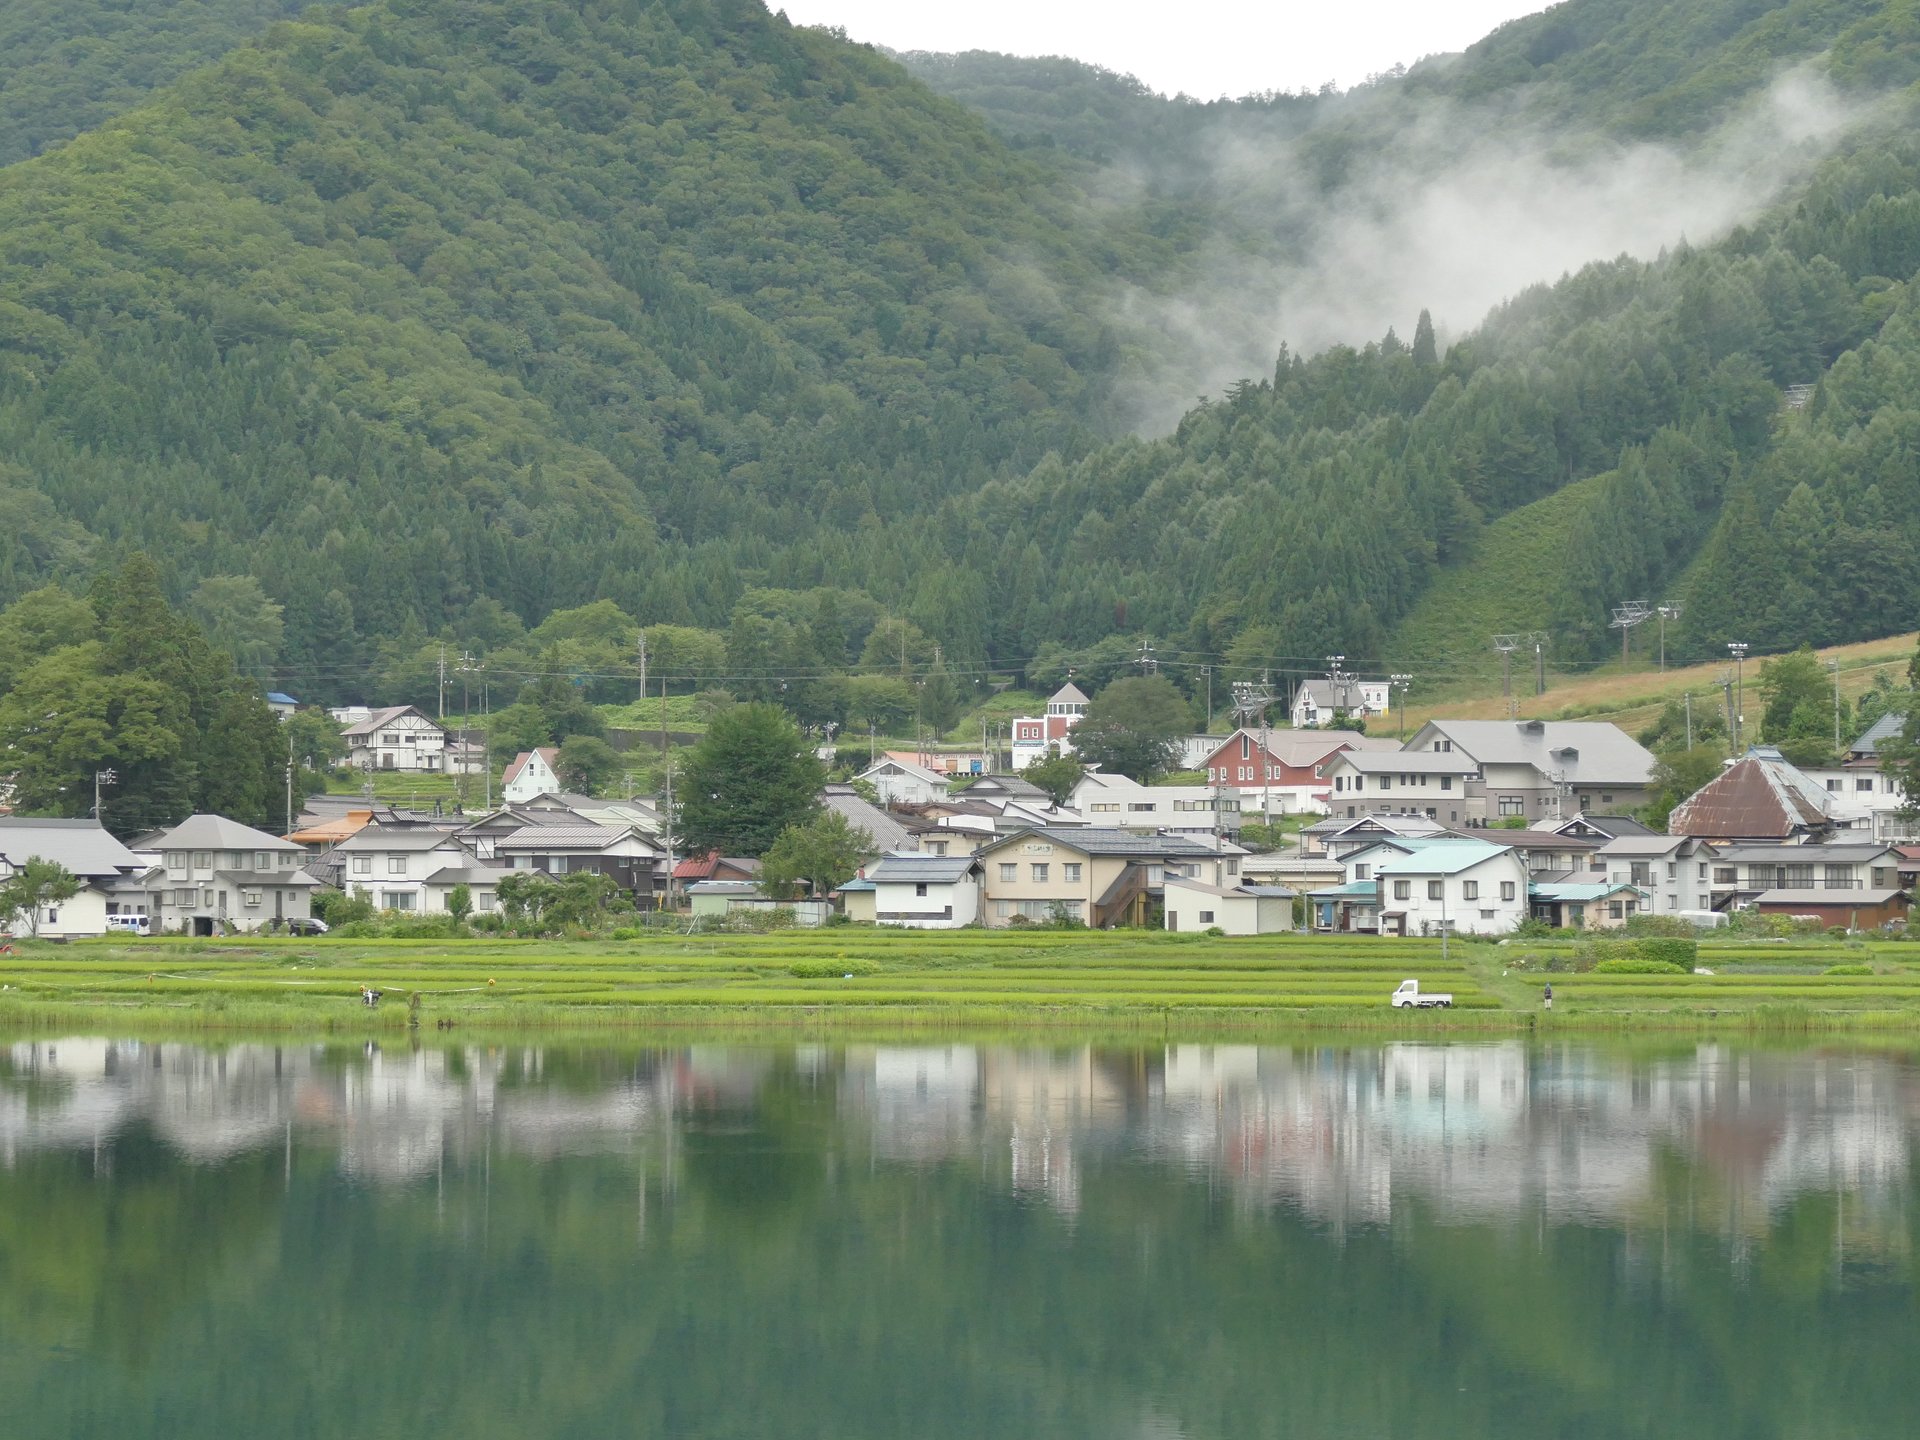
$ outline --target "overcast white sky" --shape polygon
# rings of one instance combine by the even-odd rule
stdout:
[[[1059,54],[1135,75],[1157,90],[1208,99],[1269,90],[1315,89],[1329,79],[1344,88],[1398,62],[1409,63],[1431,53],[1460,50],[1507,20],[1546,8],[1544,0],[1337,0],[1311,4],[1298,0],[1218,0],[1198,6],[1130,0],[767,0],[799,24],[841,26],[854,39],[898,50],[958,51],[980,49],[1027,55]]]

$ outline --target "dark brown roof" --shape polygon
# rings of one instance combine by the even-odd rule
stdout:
[[[1783,837],[1808,829],[1822,829],[1830,825],[1826,792],[1777,755],[1749,754],[1674,808],[1667,828],[1671,834],[1724,839]]]

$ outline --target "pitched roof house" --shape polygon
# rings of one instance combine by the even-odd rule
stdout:
[[[310,916],[310,894],[321,883],[299,867],[306,852],[295,843],[216,815],[198,814],[146,841],[161,862],[146,878],[155,929],[179,929],[197,935],[258,931]]]
[[[1784,759],[1776,748],[1756,747],[1673,809],[1668,821],[1669,833],[1719,840],[1803,843],[1824,838],[1834,830],[1834,797]]]
[[[92,819],[42,819],[0,816],[0,880],[8,877],[34,860],[56,863],[81,882],[79,893],[32,916],[0,917],[43,938],[97,936],[108,932],[108,916],[149,914],[149,902],[143,882],[149,865]]]
[[[557,774],[557,747],[541,747],[532,751],[522,752],[509,764],[503,774],[502,799],[509,804],[530,801],[544,794],[555,794],[564,788]]]
[[[447,731],[439,724],[412,705],[386,707],[346,726],[342,733],[348,747],[347,763],[365,769],[440,772],[443,768]]]
[[[1189,875],[1222,884],[1239,881],[1239,853],[1225,854],[1193,837],[1138,833],[1112,828],[1051,826],[1023,830],[988,842],[977,852],[984,871],[985,922],[995,928],[1021,920],[1035,922],[1062,912],[1095,928],[1151,923],[1167,874]]]

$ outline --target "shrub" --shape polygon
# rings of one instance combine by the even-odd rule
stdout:
[[[1576,954],[1590,961],[1589,968],[1605,969],[1612,961],[1645,961],[1682,973],[1690,973],[1697,963],[1698,943],[1695,939],[1656,935],[1646,935],[1633,938],[1589,938],[1577,947]],[[1615,973],[1648,973],[1628,971]]]
[[[1622,928],[1627,935],[1637,937],[1668,937],[1682,939],[1697,939],[1700,928],[1691,921],[1677,916],[1645,914],[1628,918]]]
[[[1690,974],[1689,968],[1659,960],[1641,957],[1618,957],[1597,962],[1594,968],[1596,973],[1611,974]]]
[[[1829,976],[1869,976],[1875,973],[1870,965],[1857,963],[1837,964],[1826,969],[1823,974]]]
[[[1216,926],[1210,926],[1203,932],[1206,936],[1213,937],[1224,937],[1226,933],[1222,927]]]

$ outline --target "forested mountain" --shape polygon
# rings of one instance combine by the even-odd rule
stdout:
[[[631,622],[684,630],[710,681],[816,675],[899,649],[900,667],[1056,669],[1077,649],[1102,666],[1145,634],[1203,657],[1287,666],[1338,649],[1359,665],[1407,659],[1395,630],[1449,564],[1499,565],[1478,542],[1487,524],[1582,480],[1559,572],[1516,628],[1553,628],[1562,656],[1600,652],[1608,602],[1659,589],[1692,601],[1675,647],[1705,649],[1733,625],[1754,645],[1912,627],[1920,585],[1905,370],[1920,359],[1909,283],[1920,268],[1920,161],[1899,87],[1920,73],[1920,22],[1909,7],[1850,0],[1578,0],[1356,92],[1194,106],[1083,66],[984,57],[906,57],[947,99],[874,50],[770,16],[757,0],[391,0],[259,28],[284,6],[74,9],[93,50],[47,44],[0,59],[0,99],[75,53],[105,57],[71,103],[35,107],[36,124],[82,127],[168,73],[192,72],[48,154],[0,168],[0,600],[50,580],[76,584],[133,546],[159,557],[176,599],[253,667],[310,698],[378,698],[429,647],[531,646],[545,617],[607,599],[625,614],[594,631],[609,660]],[[1644,260],[1605,259],[1479,315],[1422,322],[1366,346],[1284,347],[1296,309],[1262,310],[1236,264],[1359,263],[1361,229],[1379,266],[1408,248],[1386,219],[1429,216],[1394,187],[1448,150],[1497,159],[1525,137],[1529,169],[1478,171],[1477,186],[1615,169],[1601,203],[1717,179],[1744,225]],[[1261,357],[1231,386],[1188,368],[1229,309],[1245,311]],[[1163,439],[1123,437],[1169,371],[1201,402]],[[1812,100],[1774,115],[1765,145],[1735,143],[1788,64]],[[1365,293],[1374,272],[1294,274]],[[1807,410],[1782,411],[1782,386],[1818,382]],[[1215,164],[1223,124],[1245,143]],[[1644,167],[1650,135],[1673,167]]]
[[[68,0],[10,0],[0,8],[0,166],[34,155],[133,107],[154,91],[265,31],[274,21],[298,14],[311,0],[120,0],[107,4]]]

